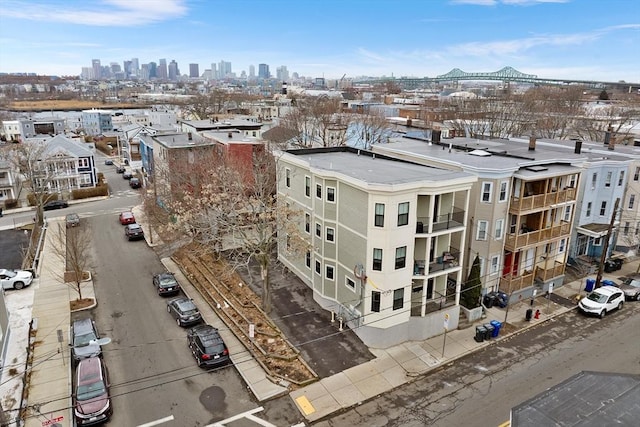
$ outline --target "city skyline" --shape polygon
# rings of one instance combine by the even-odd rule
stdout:
[[[106,0],[87,3],[74,0],[5,0],[0,11],[0,73],[25,72],[58,75],[78,75],[98,57],[104,65],[139,58],[140,65],[165,59],[177,61],[182,75],[189,74],[189,64],[199,64],[200,73],[221,61],[231,62],[233,74],[249,73],[249,65],[268,64],[273,75],[277,67],[286,66],[289,72],[308,77],[351,78],[360,76],[433,77],[455,68],[470,72],[493,72],[510,65],[522,72],[549,78],[570,78],[605,81],[640,81],[640,5],[632,0],[593,1],[577,0],[457,0],[424,2],[416,0],[338,1],[306,2],[241,0],[232,2],[193,0]]]

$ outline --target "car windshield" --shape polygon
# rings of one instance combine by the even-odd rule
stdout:
[[[626,285],[631,286],[636,288],[640,288],[640,279],[628,279],[625,282]]]
[[[589,300],[600,303],[604,303],[606,302],[608,297],[607,296],[597,292],[591,292],[587,297]]]
[[[82,401],[88,400],[99,396],[105,394],[106,390],[103,380],[98,380],[98,381],[91,383],[78,386],[77,393],[77,400]]]
[[[76,346],[74,347],[81,347],[88,346],[92,340],[97,340],[97,338],[93,331],[91,331],[84,334],[78,335],[76,336],[74,345]]]
[[[10,278],[16,277],[17,276],[17,272],[13,270],[6,270],[5,273],[6,276]]]

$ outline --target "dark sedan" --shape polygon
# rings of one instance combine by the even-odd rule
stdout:
[[[179,298],[174,298],[168,301],[167,306],[167,311],[175,318],[178,325],[183,327],[193,325],[199,323],[202,319],[201,315],[198,309],[195,305],[192,300],[184,297],[177,297]]]
[[[157,274],[153,276],[153,284],[156,288],[158,294],[162,296],[173,295],[177,294],[180,290],[180,287],[173,273],[167,272],[163,273]]]
[[[128,239],[129,241],[143,239],[144,237],[144,233],[142,227],[138,224],[134,223],[132,224],[127,224],[125,227],[125,235]]]
[[[43,205],[43,210],[47,211],[50,210],[54,210],[59,209],[66,208],[69,206],[67,201],[61,200],[54,200],[48,202]]]

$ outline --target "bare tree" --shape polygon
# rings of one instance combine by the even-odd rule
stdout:
[[[356,114],[352,116],[351,126],[353,130],[353,136],[357,146],[361,146],[366,149],[370,149],[372,145],[386,142],[391,133],[391,126],[382,113],[383,112],[368,109],[361,114]]]
[[[81,223],[74,227],[65,228],[64,224],[58,223],[52,243],[53,252],[64,261],[65,271],[61,274],[63,281],[77,293],[79,300],[83,300],[81,286],[82,282],[89,269],[91,261],[91,234],[88,225]]]
[[[227,258],[235,268],[248,265],[254,259],[260,267],[262,290],[262,309],[269,314],[271,310],[271,297],[269,269],[274,251],[278,243],[278,236],[286,237],[287,249],[297,253],[304,244],[301,233],[301,221],[299,213],[278,199],[276,193],[276,162],[272,153],[265,148],[254,152],[251,173],[247,175],[247,169],[238,169],[237,165],[226,163],[217,165],[208,182],[204,182],[198,191],[185,194],[172,205],[177,221],[176,225],[192,237],[193,241],[216,251],[224,251]]]
[[[180,104],[183,110],[198,120],[205,120],[212,117],[216,114],[222,114],[226,112],[227,105],[232,98],[228,92],[219,89],[215,89],[206,94],[200,94],[194,95],[188,100]]]

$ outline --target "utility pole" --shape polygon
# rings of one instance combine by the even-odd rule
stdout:
[[[595,284],[594,288],[599,288],[602,279],[604,264],[606,260],[607,256],[608,248],[611,235],[617,214],[620,200],[618,197],[615,202],[610,222],[608,228],[606,238],[604,243],[602,252]]]

